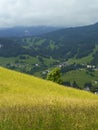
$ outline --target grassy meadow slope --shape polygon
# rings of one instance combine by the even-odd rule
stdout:
[[[64,87],[54,83],[47,81],[31,76],[23,74],[0,67],[0,130],[97,130],[98,128],[98,96],[90,93],[74,89],[68,87]]]

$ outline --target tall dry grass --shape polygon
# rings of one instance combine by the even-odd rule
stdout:
[[[98,130],[98,96],[90,93],[70,88],[61,86],[57,84],[39,79],[31,76],[26,75],[12,71],[2,68],[0,68],[0,130]]]

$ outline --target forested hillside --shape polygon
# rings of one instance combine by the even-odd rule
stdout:
[[[81,27],[68,28],[48,33],[47,33],[43,35],[37,36],[10,38],[0,38],[0,65],[5,67],[23,72],[34,75],[39,77],[46,78],[47,73],[53,68],[58,67],[60,67],[63,74],[63,78],[66,86],[67,80],[68,82],[69,80],[72,87],[74,81],[66,77],[68,75],[65,73],[71,73],[71,71],[75,71],[80,69],[84,69],[82,73],[86,76],[88,77],[90,76],[89,80],[86,80],[89,82],[86,82],[83,77],[81,82],[78,82],[77,78],[76,81],[78,84],[80,89],[85,87],[85,84],[89,84],[87,83],[93,84],[89,86],[93,86],[95,87],[94,92],[98,90],[96,87],[97,86],[98,88],[98,84],[94,84],[98,81],[96,76],[98,68],[98,23],[95,23],[97,24]],[[77,75],[79,76],[80,74],[81,73],[77,73]]]

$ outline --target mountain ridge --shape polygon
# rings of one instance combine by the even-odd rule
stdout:
[[[1,28],[0,31],[0,38],[4,37],[3,38],[9,37],[7,38],[16,37],[22,37],[33,36],[37,36],[45,33],[55,31],[53,30],[58,30],[59,28],[59,27],[45,26],[26,26],[28,27],[24,26],[16,26],[18,27],[5,28]]]

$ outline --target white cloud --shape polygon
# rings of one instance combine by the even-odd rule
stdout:
[[[98,13],[97,15],[98,9],[98,0],[91,0],[93,1],[87,0],[0,0],[0,27],[14,26],[23,25],[46,25],[65,26],[72,26],[90,24],[98,21]]]

